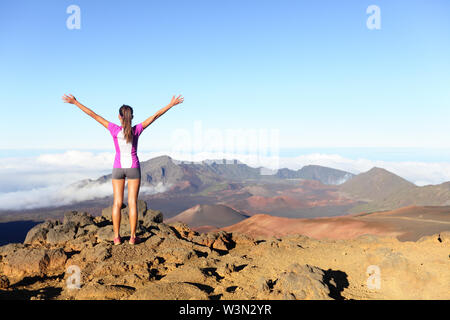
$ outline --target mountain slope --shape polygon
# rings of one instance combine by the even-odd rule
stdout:
[[[398,190],[383,199],[377,199],[376,201],[370,202],[364,205],[358,206],[352,209],[352,213],[366,211],[392,210],[407,206],[446,206],[450,205],[450,184],[448,183],[438,185],[432,185],[420,187],[415,186]]]
[[[257,214],[234,225],[232,225],[221,229],[230,232],[239,232],[247,234],[251,236],[284,236],[290,234],[299,234],[318,239],[353,239],[359,236],[366,234],[397,237],[400,241],[415,241],[422,237],[446,231],[450,231],[450,206],[444,207],[421,207],[411,206],[391,211],[368,213],[353,215],[323,218],[305,219],[277,217],[264,214]]]
[[[397,192],[414,189],[416,186],[412,183],[384,169],[375,167],[368,171],[369,172],[362,173],[354,177],[350,180],[344,183],[339,187],[340,191],[345,193],[358,200],[381,201]]]
[[[296,171],[285,168],[279,169],[277,173],[273,175],[261,175],[261,168],[257,168],[251,167],[238,161],[218,160],[211,160],[199,162],[190,162],[175,160],[168,156],[160,156],[145,161],[141,161],[141,167],[142,185],[155,186],[159,184],[170,185],[181,190],[192,192],[200,192],[204,189],[224,181],[233,182],[258,181],[275,182],[294,178],[320,181],[325,184],[339,184],[353,177],[353,174],[343,171],[320,166],[306,166],[301,169]],[[111,180],[111,173],[94,180],[87,179],[79,182],[78,185],[86,185],[92,183],[103,183]]]
[[[344,171],[336,169],[321,166],[317,165],[308,165],[296,171],[291,170],[286,168],[279,169],[276,175],[280,178],[287,179],[302,179],[319,181],[324,184],[333,185],[338,185],[343,183],[353,178],[354,174]]]
[[[174,217],[167,220],[167,222],[181,222],[185,223],[191,227],[212,226],[219,228],[237,223],[249,217],[229,207],[224,205],[217,204],[215,205],[197,205],[193,207],[182,212]]]
[[[359,174],[339,187],[339,191],[352,199],[365,202],[364,204],[357,205],[350,210],[351,213],[380,211],[385,210],[392,210],[408,206],[443,206],[450,205],[450,183],[445,183],[438,185],[431,185],[419,187],[408,181],[384,169],[378,168],[373,168],[367,172]]]

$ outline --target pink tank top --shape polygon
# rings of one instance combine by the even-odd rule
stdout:
[[[137,154],[138,139],[143,130],[142,123],[136,125],[132,127],[133,139],[131,143],[127,143],[125,139],[123,128],[109,121],[108,129],[112,135],[115,147],[116,152],[115,157],[113,168],[139,168],[140,166],[139,160]]]

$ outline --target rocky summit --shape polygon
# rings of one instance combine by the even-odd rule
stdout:
[[[143,240],[142,244],[128,245],[129,224],[127,207],[122,208],[121,233],[125,242],[114,247],[111,217],[111,207],[104,209],[102,215],[94,217],[85,212],[70,211],[65,213],[63,221],[49,220],[32,228],[28,233],[24,243],[14,243],[0,247],[0,299],[231,299],[449,299],[450,268],[450,232],[445,232],[414,241],[401,242],[395,238],[365,235],[352,240],[317,240],[300,235],[290,235],[282,237],[254,238],[240,233],[220,231],[205,233],[198,233],[182,223],[163,223],[163,213],[147,208],[146,202],[138,201],[139,219],[138,234]]]

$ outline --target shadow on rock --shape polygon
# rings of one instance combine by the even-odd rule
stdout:
[[[329,269],[324,271],[324,275],[323,279],[324,283],[328,286],[330,291],[329,296],[336,300],[344,300],[344,298],[341,294],[345,288],[349,287],[349,284],[346,273],[338,270],[333,270]]]
[[[62,288],[54,287],[46,287],[39,289],[35,290],[19,289],[15,289],[12,291],[0,291],[0,300],[47,300],[52,299],[57,297],[61,294]]]

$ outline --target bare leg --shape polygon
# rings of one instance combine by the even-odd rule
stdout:
[[[124,191],[125,179],[112,179],[113,188],[114,196],[114,201],[112,211],[112,215],[114,235],[116,238],[119,237],[120,233],[121,211],[121,209],[123,202],[123,195]]]
[[[140,179],[128,179],[128,200],[129,216],[131,232],[131,238],[135,237],[138,217],[137,210],[137,201],[139,192],[140,184]]]

